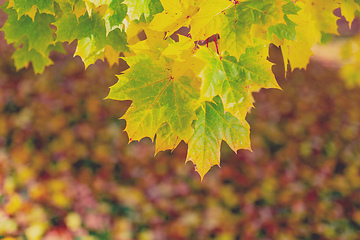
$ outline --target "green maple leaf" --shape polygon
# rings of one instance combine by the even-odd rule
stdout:
[[[64,2],[64,3],[60,5],[63,12],[62,17],[57,20],[54,24],[57,28],[56,32],[57,38],[58,41],[62,41],[63,42],[67,41],[70,43],[76,39],[78,35],[77,30],[79,23],[76,14],[73,13],[72,7],[71,5]]]
[[[8,43],[15,43],[15,46],[18,46],[26,40],[27,38],[29,50],[33,49],[44,56],[47,49],[49,45],[52,45],[55,41],[55,37],[51,28],[50,25],[54,20],[54,16],[48,14],[42,13],[36,13],[34,21],[28,16],[24,15],[19,18],[17,12],[11,8],[7,8],[3,7],[4,11],[8,14],[8,19],[4,25],[1,29],[5,33],[6,39]]]
[[[247,46],[252,44],[251,27],[255,24],[266,25],[274,20],[279,18],[278,13],[279,15],[278,7],[275,0],[266,0],[262,1],[254,0],[249,0],[237,4],[225,11],[224,14],[220,14],[220,18],[223,26],[219,32],[221,40],[222,49],[229,52],[234,56],[237,57],[244,53]]]
[[[72,13],[71,5],[65,4],[61,6],[64,16],[54,23],[57,28],[56,34],[59,41],[66,41],[71,42],[78,38],[78,45],[75,54],[81,57],[86,67],[91,64],[95,63],[96,59],[104,59],[104,50],[106,45],[110,45],[115,51],[129,51],[127,45],[126,34],[118,28],[116,28],[107,34],[107,32],[103,15],[97,12],[93,12],[91,16],[86,13],[78,19],[76,15]]]
[[[206,48],[201,48],[195,55],[206,62],[204,69],[201,76],[203,80],[201,88],[201,99],[211,101],[215,96],[219,95],[222,99],[225,105],[225,109],[240,118],[244,119],[249,108],[252,104],[249,89],[249,78],[240,66],[237,66],[236,62],[230,61],[225,58],[220,58],[217,54]]]
[[[114,0],[109,4],[108,9],[106,14],[105,12],[106,17],[105,18],[108,23],[109,27],[107,27],[107,33],[111,31],[113,28],[118,27],[122,24],[127,14],[127,6],[124,4],[122,4],[123,0]]]
[[[267,60],[268,52],[268,45],[261,44],[252,46],[247,47],[245,53],[241,55],[238,61],[233,57],[227,58],[231,61],[237,64],[242,69],[242,73],[249,78],[249,82],[251,87],[262,88],[276,88],[280,89],[280,88],[272,72],[271,73],[271,68],[273,64]]]
[[[79,22],[76,26],[76,31],[78,41],[78,45],[74,55],[79,55],[82,59],[86,67],[91,64],[95,63],[96,59],[103,59],[103,54],[106,43],[106,33],[105,22],[102,18],[99,13],[93,13],[90,18],[87,13],[79,18]]]
[[[127,37],[125,32],[120,30],[121,29],[117,28],[111,31],[110,31],[106,38],[106,44],[112,46],[115,51],[122,52],[128,52],[129,50],[129,48],[127,46]]]
[[[131,68],[123,74],[118,76],[119,80],[111,89],[107,98],[119,100],[133,100],[132,105],[123,117],[127,122],[126,130],[129,136],[130,140],[139,140],[144,137],[149,137],[153,139],[155,134],[159,128],[164,122],[168,123],[175,135],[179,136],[183,139],[188,139],[192,132],[191,123],[195,118],[195,110],[197,107],[198,93],[192,84],[197,79],[195,75],[191,74],[191,70],[187,71],[187,75],[177,76],[172,67],[172,63],[167,63],[163,57],[159,60],[155,60],[146,56],[125,59]]]
[[[8,43],[14,43],[14,46],[17,48],[13,55],[14,62],[17,69],[20,69],[28,66],[31,61],[35,72],[36,73],[42,73],[45,67],[53,63],[49,57],[50,51],[54,50],[64,52],[63,48],[60,42],[55,42],[55,37],[51,28],[50,24],[55,21],[55,17],[51,15],[37,12],[33,20],[29,15],[24,15],[18,18],[18,13],[12,8],[7,8],[8,4],[1,6],[8,15],[8,20],[1,29],[5,34],[6,39]]]
[[[22,69],[20,68],[28,67],[29,63],[32,62],[33,69],[35,74],[44,72],[45,67],[50,65],[54,62],[49,58],[50,51],[57,51],[62,53],[66,53],[66,52],[63,48],[62,44],[59,42],[53,45],[49,45],[45,53],[45,56],[33,49],[29,49],[28,44],[28,40],[26,40],[22,48],[17,48],[12,57],[14,59],[14,63],[17,70]]]
[[[197,109],[196,113],[197,119],[195,122],[194,132],[189,141],[188,150],[187,161],[192,161],[196,166],[196,170],[200,175],[202,179],[212,166],[220,164],[220,148],[222,140],[226,141],[232,150],[245,149],[250,149],[249,126],[245,121],[243,123],[238,119],[230,114],[229,112],[225,112],[220,97],[216,96],[213,100],[213,102],[206,101],[202,106]]]
[[[13,2],[13,7],[21,17],[24,14],[32,15],[37,12],[35,11],[38,9],[40,13],[47,13],[55,15],[54,8],[54,0],[12,0]]]
[[[227,55],[221,57],[207,48],[202,48],[197,52],[196,56],[206,62],[205,67],[201,75],[203,80],[201,88],[201,99],[208,101],[219,94],[224,104],[225,110],[229,112],[240,119],[244,120],[248,109],[252,106],[252,102],[250,89],[254,88],[279,88],[279,87],[271,71],[272,64],[265,59],[264,56],[261,56],[262,49],[264,49],[264,45],[259,45],[255,47],[249,47],[243,55],[238,60],[234,57]]]

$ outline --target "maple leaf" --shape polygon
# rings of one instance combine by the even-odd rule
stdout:
[[[240,149],[250,149],[249,126],[245,121],[243,123],[238,119],[230,114],[229,112],[225,112],[220,97],[216,96],[213,100],[213,102],[206,101],[202,106],[197,109],[196,113],[197,119],[195,122],[194,132],[190,139],[188,146],[188,150],[187,161],[192,161],[196,166],[196,170],[202,179],[212,166],[220,164],[220,148],[222,140],[225,140],[233,151]]]
[[[120,28],[120,26],[122,26],[124,20],[127,14],[127,6],[124,4],[122,4],[123,0],[113,0],[108,6],[106,13],[104,14],[104,18],[106,26],[106,30],[107,34],[112,30],[115,28]]]
[[[55,37],[51,28],[50,25],[54,20],[54,16],[48,14],[42,13],[38,13],[35,15],[34,22],[28,15],[24,15],[19,18],[17,13],[14,9],[10,8],[6,8],[4,4],[3,9],[8,15],[8,19],[4,25],[1,29],[5,33],[6,37],[8,43],[15,43],[16,47],[25,42],[26,38],[28,40],[28,44],[29,50],[33,49],[44,56],[47,48],[55,42]]]
[[[98,59],[103,59],[104,57],[105,46],[108,45],[112,47],[116,54],[118,54],[122,51],[128,51],[128,47],[126,45],[126,34],[118,28],[116,28],[107,34],[106,29],[105,22],[102,15],[97,12],[92,13],[91,17],[86,13],[77,19],[76,15],[72,13],[70,4],[65,4],[61,6],[63,11],[63,17],[54,23],[57,28],[56,34],[59,41],[66,41],[71,42],[78,38],[78,45],[75,54],[80,56],[85,64],[85,67],[93,63]]]
[[[197,78],[189,68],[186,75],[176,76],[176,69],[171,67],[174,63],[167,63],[163,57],[157,60],[144,56],[140,57],[136,57],[124,58],[131,67],[124,74],[118,76],[119,80],[115,85],[110,88],[110,92],[107,98],[119,100],[132,100],[133,102],[130,108],[122,118],[127,121],[127,125],[125,129],[128,133],[130,141],[139,140],[145,137],[149,137],[152,139],[162,123],[167,122],[171,128],[175,135],[179,136],[183,139],[188,139],[192,132],[191,123],[195,118],[195,110],[197,107],[198,93],[193,85]]]
[[[161,0],[164,10],[162,13],[157,14],[151,22],[149,27],[156,31],[162,31],[166,32],[167,36],[170,36],[182,26],[189,27],[192,15],[193,16],[199,11],[199,7],[193,5],[191,0],[185,0],[181,1],[175,0]]]
[[[268,49],[263,45],[259,45],[256,47],[249,47],[237,62],[236,58],[228,55],[221,57],[216,54],[209,49],[205,48],[201,48],[195,55],[206,62],[205,67],[200,76],[201,76],[203,80],[201,88],[201,98],[208,101],[217,95],[220,96],[224,104],[225,110],[242,120],[244,119],[249,108],[252,104],[250,88],[252,87],[261,88],[280,88],[277,83],[271,71],[272,64],[265,59],[263,49]]]
[[[251,33],[252,26],[256,24],[266,26],[284,21],[281,14],[281,8],[279,8],[278,0],[273,0],[259,1],[255,0],[243,1],[237,1],[233,2],[224,0],[217,0],[219,7],[215,6],[214,1],[205,1],[200,7],[200,11],[192,19],[190,33],[194,40],[199,40],[206,39],[212,35],[218,33],[220,36],[223,51],[227,51],[237,58],[244,52],[247,46],[252,44],[253,37]],[[209,14],[207,9],[211,9]]]
[[[49,56],[51,51],[65,52],[60,42],[55,42],[55,37],[51,28],[50,25],[55,20],[54,16],[44,13],[37,12],[33,20],[32,20],[30,16],[26,15],[19,17],[17,12],[12,8],[8,8],[7,3],[1,7],[8,15],[8,20],[1,29],[5,34],[8,43],[14,43],[14,46],[17,48],[12,57],[13,57],[16,69],[18,70],[24,67],[28,67],[29,63],[32,62],[35,73],[42,73],[45,67],[50,65],[53,63]]]
[[[66,52],[63,48],[62,44],[59,42],[53,45],[49,45],[44,55],[40,53],[33,49],[29,49],[28,45],[28,41],[27,39],[24,43],[22,48],[17,48],[12,57],[14,60],[15,66],[17,70],[28,67],[29,63],[32,62],[33,69],[35,74],[44,72],[45,67],[51,65],[53,62],[49,57],[51,51],[57,51],[62,53],[66,53]]]
[[[227,9],[234,5],[231,1],[223,0],[214,0],[210,1],[202,1],[198,4],[199,6],[199,10],[195,16],[191,20],[191,27],[190,34],[194,40],[203,40],[208,38],[208,37],[217,33],[217,29],[220,28],[220,22],[218,25],[218,19],[219,15],[224,13],[223,12]]]
[[[302,0],[295,3],[301,8],[303,12],[300,11],[299,13],[302,17],[304,13],[309,16],[313,20],[312,24],[314,24],[319,31],[322,32],[330,33],[334,34],[338,34],[336,21],[338,20],[338,17],[333,14],[333,11],[339,7],[341,0],[334,0],[330,1],[328,0],[324,0],[308,1]]]
[[[321,31],[317,27],[311,15],[307,14],[305,10],[301,9],[297,15],[289,15],[289,17],[296,25],[296,40],[291,40],[283,39],[282,45],[285,46],[282,48],[284,59],[284,63],[290,62],[291,67],[296,68],[306,68],[308,61],[310,57],[313,53],[311,49],[315,43],[320,41],[321,37]]]
[[[274,38],[275,44],[283,46],[282,48],[285,65],[289,61],[292,68],[306,68],[309,58],[313,53],[311,49],[314,44],[320,42],[322,32],[337,34],[337,26],[336,22],[338,18],[333,13],[334,10],[340,6],[340,1],[331,1],[322,0],[318,1],[296,1],[296,6],[302,9],[300,10],[296,10],[296,14],[292,13],[288,17],[291,22],[295,24],[296,38],[292,40],[288,38],[280,40]],[[282,38],[279,34],[278,38]]]
[[[284,21],[279,10],[278,7],[277,0],[273,0],[261,1],[254,0],[250,1],[240,2],[224,12],[224,14],[220,14],[221,23],[226,26],[222,28],[218,32],[222,41],[222,49],[229,52],[233,56],[237,57],[244,53],[247,46],[253,44],[253,36],[251,36],[251,29],[256,24],[261,25],[266,28],[267,25]]]

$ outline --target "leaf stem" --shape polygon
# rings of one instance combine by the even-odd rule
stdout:
[[[219,55],[218,45],[214,34],[213,37],[216,47],[217,53],[219,56],[220,54]]]

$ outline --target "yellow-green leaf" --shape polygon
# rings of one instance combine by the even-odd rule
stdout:
[[[130,60],[125,58],[130,66],[130,69],[123,74],[118,76],[119,80],[118,83],[111,87],[108,98],[119,100],[132,100],[133,104],[128,111],[123,117],[127,122],[126,130],[128,133],[130,140],[139,140],[145,137],[153,138],[161,124],[167,122],[170,126],[173,132],[182,139],[188,139],[191,132],[191,124],[195,117],[195,110],[197,107],[198,93],[191,83],[196,80],[196,76],[189,71],[186,75],[175,77],[172,71],[172,64],[167,63],[163,58],[156,61],[148,57],[141,57]]]
[[[220,148],[222,140],[225,140],[234,151],[241,149],[250,149],[249,126],[246,122],[239,122],[241,121],[229,113],[224,111],[223,105],[221,100],[218,96],[213,99],[213,103],[207,101],[198,108],[196,112],[197,119],[195,123],[194,133],[190,139],[188,149],[187,161],[193,161],[196,170],[202,179],[212,166],[216,165],[220,165]]]

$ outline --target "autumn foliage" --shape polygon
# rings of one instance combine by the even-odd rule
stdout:
[[[54,0],[40,1],[8,0],[1,7],[8,16],[2,30],[8,43],[12,43],[16,49],[12,56],[17,69],[27,67],[31,61],[35,73],[42,73],[45,67],[51,65],[50,53],[55,51],[64,52],[62,43],[76,41],[77,45],[74,55],[80,56],[86,67],[98,60],[107,60],[110,65],[118,63],[120,58],[126,62],[129,68],[118,76],[118,82],[113,85],[107,98],[123,101],[131,100],[132,104],[122,117],[127,122],[125,130],[128,134],[129,141],[137,141],[147,137],[155,142],[156,152],[175,149],[181,141],[188,144],[188,153],[186,159],[193,162],[201,180],[213,165],[220,165],[220,146],[224,140],[234,152],[240,149],[251,149],[249,135],[251,129],[244,118],[253,106],[252,94],[263,88],[279,88],[271,69],[272,65],[268,60],[268,47],[272,43],[281,48],[284,66],[289,63],[292,68],[305,68],[311,55],[314,44],[322,42],[331,34],[338,34],[336,21],[340,18],[332,13],[340,7],[342,15],[351,22],[359,12],[360,7],[358,1],[348,0],[314,1],[266,0],[262,1],[254,0],[243,1],[227,0],[91,0]],[[357,85],[357,62],[350,62],[341,72],[353,85]],[[356,51],[357,37],[354,44],[348,44],[343,52],[343,57],[350,59]]]

